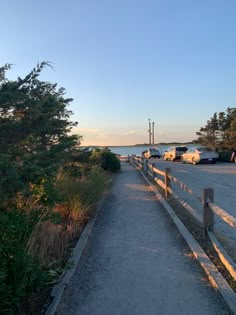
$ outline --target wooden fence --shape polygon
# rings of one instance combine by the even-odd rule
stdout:
[[[149,163],[147,159],[143,159],[135,156],[130,156],[127,160],[143,171],[152,178],[155,183],[164,189],[165,193],[165,197],[167,200],[170,194],[188,211],[198,220],[202,226],[203,230],[203,235],[206,240],[207,235],[208,236],[218,255],[221,261],[227,269],[236,282],[236,265],[235,263],[215,236],[214,231],[214,215],[218,216],[231,227],[235,229],[236,227],[236,219],[214,203],[214,192],[212,188],[206,188],[202,190],[202,197],[200,197],[193,192],[192,189],[180,181],[175,177],[171,175],[171,168],[165,168],[165,172],[156,168],[154,164]],[[203,209],[203,216],[201,217],[198,212],[193,209],[190,205],[176,194],[172,188],[171,185],[172,182],[176,184],[183,190],[194,197],[197,201],[201,202]]]

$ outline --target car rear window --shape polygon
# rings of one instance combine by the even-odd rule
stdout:
[[[176,151],[184,151],[184,152],[188,150],[188,148],[186,147],[176,147]]]
[[[206,151],[204,152],[208,151],[211,151],[211,149],[206,147],[201,147],[196,149],[200,150],[198,151]]]

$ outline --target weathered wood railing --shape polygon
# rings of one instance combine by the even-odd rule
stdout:
[[[225,250],[221,243],[217,239],[214,234],[214,215],[218,216],[232,228],[236,228],[236,219],[218,206],[214,202],[214,192],[212,188],[203,189],[202,193],[202,197],[200,197],[193,192],[193,190],[173,176],[171,175],[171,171],[169,168],[165,168],[165,171],[160,170],[152,164],[147,162],[149,161],[136,156],[132,156],[127,159],[134,165],[141,169],[147,174],[152,177],[153,181],[161,187],[165,192],[165,197],[167,200],[170,194],[188,211],[199,221],[203,228],[203,235],[206,240],[207,235],[208,236],[218,255],[222,263],[223,263],[236,282],[236,265],[235,263]],[[203,209],[203,217],[186,202],[175,193],[171,186],[171,182],[173,182],[179,186],[183,190],[194,197],[198,201],[202,203]],[[161,176],[164,179],[160,179]]]

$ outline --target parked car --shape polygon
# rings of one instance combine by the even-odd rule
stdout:
[[[206,147],[195,147],[191,148],[186,152],[181,155],[181,161],[184,163],[191,163],[195,165],[201,163],[205,162],[212,163],[216,163],[216,162],[219,157],[218,153]]]
[[[151,148],[142,152],[142,156],[147,159],[149,159],[153,157],[153,158],[157,158],[155,157],[160,158],[161,156],[160,152],[159,150],[154,148]]]
[[[163,156],[164,160],[167,160],[174,161],[181,158],[181,155],[187,151],[188,149],[187,147],[183,146],[171,146],[173,147],[169,147],[167,151],[166,150]]]

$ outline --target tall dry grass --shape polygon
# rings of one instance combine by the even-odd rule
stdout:
[[[27,251],[32,255],[38,257],[41,265],[47,268],[57,267],[64,264],[67,259],[71,249],[80,235],[85,223],[88,221],[95,211],[97,202],[98,202],[107,186],[109,179],[109,175],[95,166],[88,175],[80,178],[71,176],[68,173],[62,172],[58,175],[55,186],[61,196],[62,201],[53,207],[52,212],[60,215],[60,221],[56,223],[44,218],[44,215],[35,226],[27,244]]]

